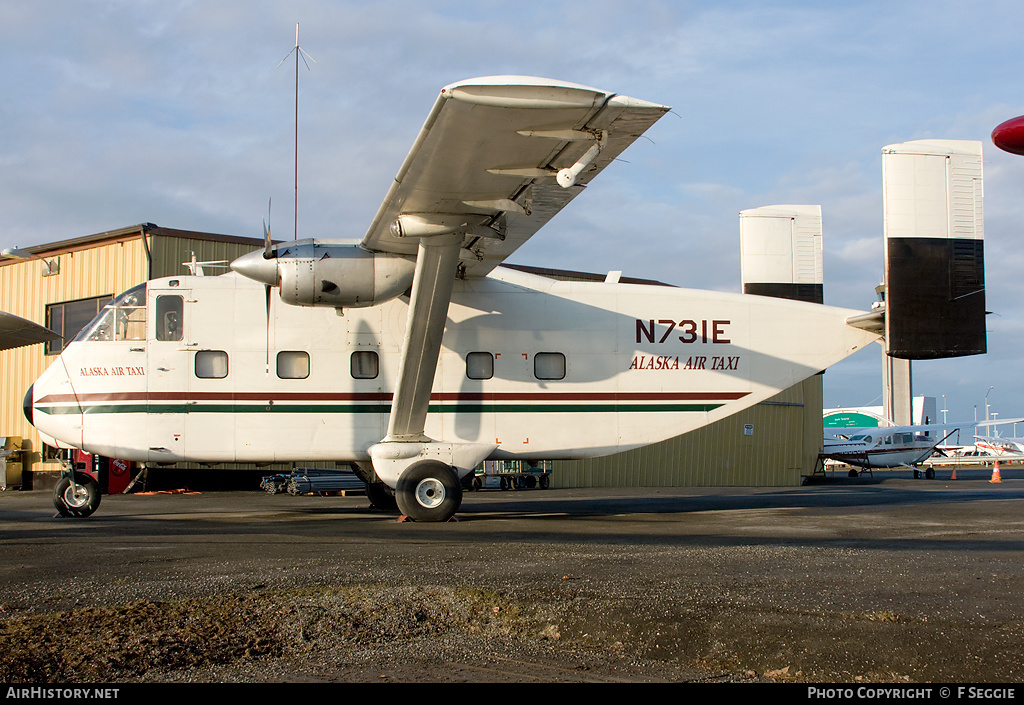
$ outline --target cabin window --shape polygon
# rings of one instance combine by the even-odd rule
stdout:
[[[179,295],[163,295],[156,298],[156,339],[162,341],[182,341],[183,321],[183,297]]]
[[[100,311],[112,299],[111,295],[47,305],[46,310],[46,326],[62,337],[45,343],[45,350],[46,354],[59,354],[67,344],[76,338],[97,316]]]
[[[534,361],[534,374],[537,379],[554,380],[559,380],[564,378],[566,374],[566,362],[564,354],[560,353],[545,352],[535,354]]]
[[[350,366],[351,376],[356,379],[373,379],[377,377],[379,373],[379,363],[378,354],[374,351],[357,351],[352,353],[350,360]]]
[[[284,379],[304,379],[309,376],[310,368],[310,362],[308,353],[301,351],[280,351],[277,356],[277,377]]]
[[[491,379],[494,374],[494,356],[488,352],[470,352],[466,358],[466,373],[468,378],[479,380]]]
[[[228,374],[228,355],[225,351],[213,350],[207,350],[203,351],[197,351],[195,359],[195,376],[201,378],[211,378],[216,379],[225,378]]]

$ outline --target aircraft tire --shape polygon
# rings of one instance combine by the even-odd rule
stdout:
[[[393,491],[386,484],[379,482],[366,482],[366,495],[374,507],[383,511],[393,511],[397,509],[397,502]]]
[[[71,478],[64,476],[57,484],[54,491],[54,505],[61,516],[79,518],[87,517],[94,513],[100,504],[101,496],[101,491],[96,481],[89,477],[84,477],[72,485]]]
[[[449,466],[437,460],[423,460],[412,465],[403,472],[399,479],[395,493],[398,508],[404,516],[415,521],[430,522],[445,522],[455,515],[462,502],[462,487],[457,476]]]

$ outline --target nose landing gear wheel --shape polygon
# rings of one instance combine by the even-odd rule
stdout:
[[[91,477],[84,477],[72,483],[71,478],[66,476],[57,483],[54,492],[54,505],[61,516],[82,518],[87,517],[94,513],[100,504],[101,494],[98,484]]]
[[[425,460],[411,466],[400,476],[395,493],[398,507],[402,514],[415,521],[432,522],[443,522],[449,520],[460,507],[462,499],[462,487],[455,473],[450,467],[439,461]]]

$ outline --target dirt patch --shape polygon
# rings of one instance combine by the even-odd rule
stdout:
[[[226,596],[161,603],[148,602],[116,607],[96,607],[8,619],[0,625],[0,651],[6,655],[0,666],[0,678],[5,682],[124,682],[142,680],[219,680],[225,671],[260,673],[294,679],[308,678],[327,662],[348,661],[355,670],[374,672],[401,652],[408,658],[417,646],[449,637],[536,642],[559,639],[558,628],[534,609],[527,610],[497,595],[464,589],[356,587]]]
[[[114,607],[95,606],[46,614],[12,616],[0,623],[0,678],[9,683],[256,682],[514,682],[785,681],[860,680],[878,682],[912,682],[932,675],[920,665],[902,661],[903,647],[887,652],[859,646],[921,638],[921,631],[896,620],[851,615],[793,614],[770,616],[735,609],[644,610],[637,601],[586,599],[580,594],[522,601],[497,593],[464,588],[359,585],[242,593],[164,602],[140,602]],[[855,638],[837,640],[837,618]],[[851,660],[860,664],[858,672],[846,670]]]

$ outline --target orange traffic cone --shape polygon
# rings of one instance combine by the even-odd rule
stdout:
[[[956,469],[954,466],[954,469],[952,473],[951,480],[957,480]]]
[[[1001,483],[1001,478],[999,464],[999,462],[997,459],[994,464],[993,473],[989,483]]]

